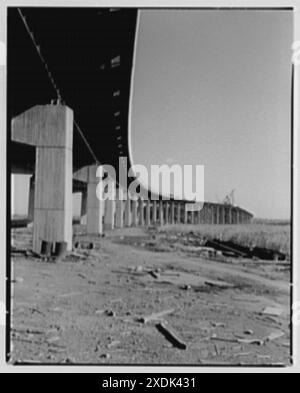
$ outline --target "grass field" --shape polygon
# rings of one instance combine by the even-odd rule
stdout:
[[[247,225],[182,225],[164,226],[159,229],[159,231],[172,234],[181,233],[187,233],[192,231],[200,236],[207,238],[207,240],[211,240],[215,239],[223,241],[231,241],[242,246],[253,247],[262,247],[282,252],[290,257],[291,251],[290,249],[291,245],[290,233],[291,229],[290,225],[286,223],[282,224],[262,223],[260,224],[254,223]]]

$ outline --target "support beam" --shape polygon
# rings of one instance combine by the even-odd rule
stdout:
[[[73,112],[70,108],[60,105],[47,105],[43,106],[35,106],[12,120],[12,141],[26,144],[36,146],[35,191],[34,222],[33,249],[35,252],[40,253],[42,249],[42,243],[46,242],[53,245],[52,250],[56,247],[56,243],[66,243],[68,251],[72,250],[72,218],[73,214],[72,201],[72,180],[73,158],[72,147],[73,149]]]

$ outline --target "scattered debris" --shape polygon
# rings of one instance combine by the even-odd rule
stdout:
[[[110,354],[106,353],[104,355],[103,353],[100,357],[100,358],[104,359],[108,359],[106,360],[110,359],[111,355],[110,357]]]
[[[211,340],[217,341],[221,341],[233,343],[246,344],[257,345],[261,346],[264,345],[264,340],[254,339],[250,340],[246,339],[242,339],[238,338],[234,339],[235,338],[218,337],[215,335],[214,334],[211,338]]]
[[[110,310],[105,310],[104,313],[106,316],[111,317],[115,317],[115,315],[114,311]]]
[[[227,325],[225,323],[219,322],[213,322],[212,325],[213,327],[218,328],[220,327],[225,328]]]
[[[254,345],[263,346],[265,344],[264,340],[256,339],[237,339],[238,343],[250,345]]]
[[[152,314],[146,317],[139,318],[138,321],[145,324],[151,321],[155,321],[163,319],[164,316],[174,313],[175,310],[173,309],[170,309],[157,313]]]
[[[220,341],[232,343],[237,343],[239,342],[238,339],[222,337],[217,337],[216,335],[212,335],[212,337],[210,339],[214,341]]]
[[[266,342],[273,341],[283,337],[284,335],[285,337],[285,333],[280,331],[279,331],[271,333],[266,339]]]
[[[157,272],[153,271],[149,271],[149,274],[156,279],[159,279],[160,277],[159,273],[158,275]]]
[[[116,341],[113,341],[106,346],[109,348],[111,348],[120,344],[120,341],[114,340]]]
[[[223,289],[234,288],[234,285],[226,282],[220,281],[215,281],[211,280],[209,281],[205,281],[205,284],[212,287],[215,287]]]
[[[48,344],[56,343],[56,342],[60,340],[60,337],[59,336],[55,336],[50,338],[49,338],[46,340]]]
[[[186,290],[191,290],[192,288],[190,285],[186,285],[186,284],[182,286],[181,289]]]
[[[99,310],[97,310],[96,309],[95,314],[98,315],[104,314],[105,310],[103,309]]]
[[[160,323],[156,325],[157,330],[165,336],[165,338],[173,344],[173,346],[179,349],[185,350],[187,349],[187,345],[181,340],[169,329],[162,323]]]
[[[283,314],[283,310],[279,308],[272,307],[268,307],[264,309],[261,313],[262,315],[275,316],[281,316]]]
[[[244,357],[253,355],[253,353],[251,352],[247,352],[243,353],[239,353],[233,355],[236,357]]]

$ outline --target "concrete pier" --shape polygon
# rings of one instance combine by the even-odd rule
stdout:
[[[127,199],[125,202],[125,226],[127,227],[131,227],[131,225],[135,226],[136,226],[136,222],[135,221],[135,225],[133,225],[132,221],[133,219],[133,215],[131,213],[131,200],[128,194]]]
[[[141,197],[138,202],[139,221],[139,226],[144,226],[144,201]]]
[[[154,226],[157,222],[158,213],[157,209],[157,205],[158,205],[156,200],[153,201],[152,210],[152,222]]]
[[[123,228],[124,226],[124,209],[125,205],[123,199],[123,191],[120,189],[119,189],[117,194],[116,205],[116,213],[115,224],[116,228]]]
[[[164,224],[164,211],[163,200],[159,200],[159,222],[162,227]]]
[[[170,221],[171,225],[174,225],[175,223],[175,203],[176,202],[172,201],[170,203]]]
[[[151,224],[151,202],[148,198],[146,201],[146,209],[145,220],[145,224],[148,228]]]
[[[104,223],[104,230],[111,231],[115,228],[115,217],[116,209],[115,190],[115,185],[112,181],[111,186],[112,191],[113,189],[113,193],[112,197],[105,200],[105,204]]]
[[[55,243],[66,243],[68,251],[72,249],[72,217],[73,213],[72,200],[73,140],[73,112],[70,108],[60,105],[46,105],[42,106],[35,106],[12,120],[12,140],[21,143],[36,146],[35,183],[34,220],[33,249],[36,253],[41,253],[42,242],[47,242],[55,246]]]
[[[99,183],[99,180],[96,176],[97,168],[96,164],[82,168],[73,174],[73,178],[79,181],[87,183],[87,190],[82,192],[81,215],[81,223],[84,224],[86,223],[88,235],[97,235],[103,233],[103,218],[105,201],[98,200],[97,191],[97,187]]]

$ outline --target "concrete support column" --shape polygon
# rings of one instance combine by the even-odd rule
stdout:
[[[204,204],[203,213],[203,223],[206,224],[207,224],[207,204]]]
[[[216,208],[217,212],[217,225],[220,225],[221,221],[220,207],[221,206],[217,205],[217,210]]]
[[[237,211],[238,217],[238,224],[242,224],[241,214],[240,210]]]
[[[112,181],[111,186],[112,193],[111,197],[105,200],[104,224],[104,229],[108,231],[112,231],[115,227],[115,223],[116,203],[115,196],[116,192],[115,187],[115,183],[113,182]]]
[[[162,227],[164,224],[164,211],[163,200],[159,200],[159,222]]]
[[[144,226],[144,201],[141,197],[138,202],[139,218],[139,224],[140,226]]]
[[[127,195],[127,199],[125,202],[125,226],[127,227],[131,227],[131,225],[136,226],[137,224],[136,219],[136,215],[135,218],[135,222],[133,222],[133,216],[131,212],[131,202],[133,205],[133,200],[132,202],[129,195]],[[137,202],[135,201],[134,201],[135,203]]]
[[[40,253],[41,251],[42,242],[57,243],[67,243],[67,250],[72,250],[72,221],[73,215],[72,202],[73,196],[72,196],[73,142],[73,112],[70,108],[60,105],[47,105],[43,106],[35,106],[12,120],[12,141],[36,146],[35,188],[34,221],[33,248],[35,252]]]
[[[171,212],[170,217],[170,221],[171,225],[174,225],[175,223],[175,203],[176,202],[172,201],[170,203],[170,208]]]
[[[195,223],[195,212],[192,210],[190,213],[190,222],[193,226]]]
[[[138,225],[138,201],[136,200],[132,200],[132,225],[133,227],[137,227]]]
[[[145,222],[147,227],[149,227],[151,224],[151,202],[148,198],[146,201],[146,213]]]
[[[165,223],[168,225],[170,223],[169,210],[169,205],[168,201],[163,202],[165,203]]]
[[[80,220],[80,224],[83,225],[87,225],[87,206],[88,192],[86,188],[81,194],[81,205]]]
[[[99,182],[99,180],[96,175],[97,173],[97,165],[85,166],[87,167],[82,168],[73,174],[73,178],[80,181],[87,183],[87,189],[82,193],[81,214],[81,222],[82,224],[86,223],[87,231],[87,235],[97,235],[103,233],[103,218],[105,201],[98,198],[97,193],[97,189]],[[86,220],[83,219],[86,214]]]
[[[157,222],[157,201],[155,200],[153,201],[152,210],[152,223],[155,225]]]
[[[29,185],[29,192],[28,207],[27,227],[31,227],[33,226],[34,218],[34,203],[35,185],[35,178],[33,174],[30,178]]]
[[[179,200],[177,203],[177,208],[176,219],[176,223],[179,224],[181,223],[181,204]]]
[[[221,212],[222,220],[222,224],[226,224],[226,220],[225,207],[223,206],[221,206]]]
[[[229,207],[229,212],[228,210],[229,219],[228,217],[229,223],[231,226],[233,222],[232,221],[232,209],[233,208]]]
[[[115,224],[116,228],[123,228],[124,226],[124,206],[125,208],[123,197],[123,190],[121,189],[119,189],[117,194],[116,205],[116,222]]]
[[[188,224],[188,213],[186,204],[184,204],[184,224]]]

